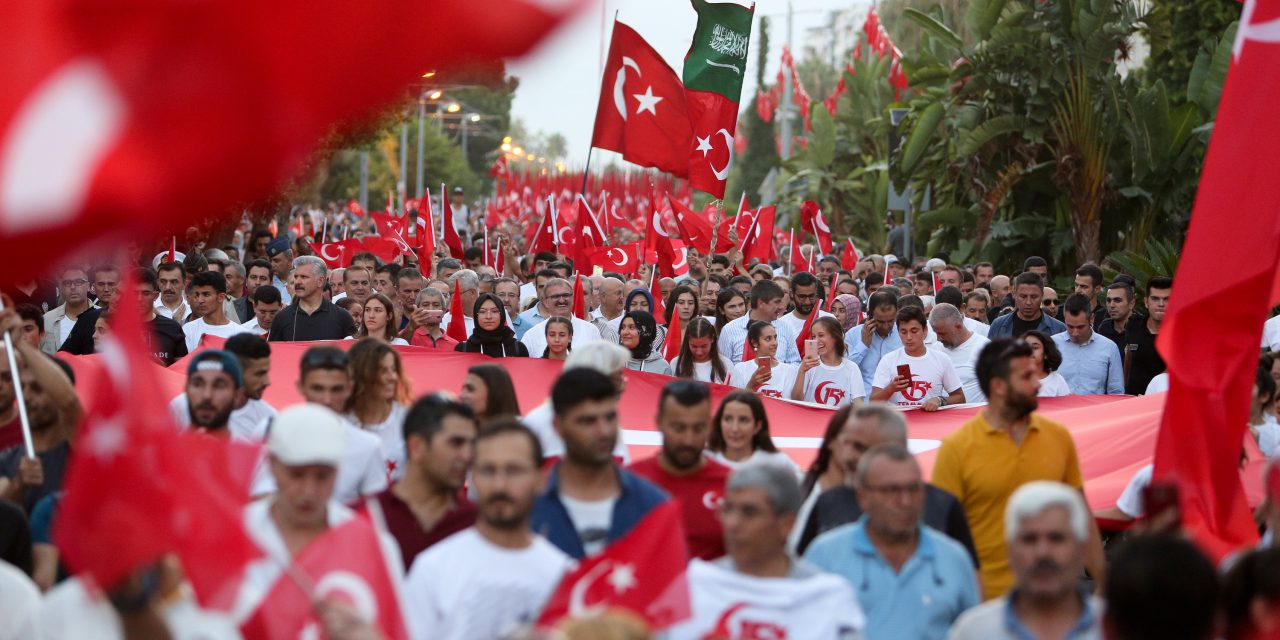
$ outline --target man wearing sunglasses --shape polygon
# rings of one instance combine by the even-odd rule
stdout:
[[[64,303],[46,313],[44,319],[46,333],[41,345],[41,351],[51,355],[57,352],[70,335],[71,331],[80,315],[93,308],[88,296],[90,285],[87,270],[78,266],[63,268],[58,280],[59,295]]]

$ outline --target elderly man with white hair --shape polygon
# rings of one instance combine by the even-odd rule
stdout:
[[[1009,560],[1015,579],[1014,588],[1005,595],[974,608],[963,614],[951,629],[948,640],[1015,640],[1023,638],[1062,638],[1089,640],[1100,638],[1101,600],[1081,590],[1079,581],[1090,536],[1090,514],[1079,491],[1064,484],[1047,481],[1034,481],[1021,486],[1009,499],[1005,512],[1005,530]]]
[[[969,329],[966,325],[964,315],[953,304],[941,303],[934,307],[929,316],[929,322],[943,351],[951,361],[964,391],[966,403],[981,403],[987,400],[978,383],[976,372],[977,359],[982,350],[990,341],[985,337]]]
[[[601,339],[601,333],[595,324],[572,315],[572,298],[569,300],[569,313],[561,315],[569,319],[573,327],[570,350],[580,349],[587,344]],[[547,319],[543,319],[528,329],[520,339],[525,345],[532,357],[540,357],[546,351],[547,345],[546,335]],[[558,279],[549,281],[544,289],[544,296],[556,295],[566,286],[572,295],[573,283]],[[584,298],[584,304],[592,298],[594,290],[592,282],[586,276],[576,276],[581,279]],[[548,307],[555,308],[555,301]]]

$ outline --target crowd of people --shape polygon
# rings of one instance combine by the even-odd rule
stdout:
[[[270,561],[247,572],[240,592],[245,602],[266,593],[306,545],[374,504],[385,523],[384,550],[403,595],[405,623],[414,638],[535,637],[531,625],[566,574],[633,531],[656,507],[675,500],[683,523],[692,613],[660,638],[1262,638],[1280,632],[1280,552],[1270,545],[1280,514],[1269,499],[1258,511],[1265,542],[1217,569],[1183,537],[1154,529],[1108,549],[1084,500],[1084,483],[1070,430],[1035,412],[1042,396],[1155,393],[1168,387],[1156,341],[1172,287],[1171,277],[1118,275],[1108,284],[1099,265],[1081,265],[1061,305],[1046,260],[1030,256],[1015,275],[998,274],[990,263],[955,266],[945,254],[915,261],[874,253],[847,270],[834,255],[813,260],[814,272],[793,272],[788,263],[743,264],[740,253],[688,256],[688,274],[578,272],[562,255],[519,254],[509,239],[492,238],[508,256],[501,274],[471,245],[463,258],[357,255],[337,269],[311,253],[307,239],[246,229],[220,249],[198,243],[130,265],[63,266],[52,279],[9,287],[0,330],[12,335],[35,456],[28,457],[7,358],[0,358],[0,616],[0,637],[236,637],[248,611],[220,614],[197,608],[171,561],[147,568],[105,600],[63,566],[51,534],[83,409],[66,357],[103,350],[117,314],[140,314],[151,359],[166,367],[184,359],[185,388],[167,407],[177,426],[264,447],[246,498],[244,525]],[[654,457],[633,460],[621,438],[618,406],[630,371],[669,375],[654,411],[662,445]],[[764,396],[833,408],[814,462],[803,468],[773,443]],[[909,449],[909,415],[961,404],[983,405],[980,412],[944,440],[929,474]],[[1280,453],[1275,401],[1280,364],[1267,352],[1259,365],[1250,433],[1264,455]],[[460,380],[408,380],[398,347],[488,355]],[[563,360],[545,403],[523,408],[501,357]],[[598,627],[562,620],[563,637],[649,637],[643,623],[610,611]],[[319,611],[328,637],[379,638],[376,626],[345,606]],[[308,341],[295,380],[272,380],[273,344]],[[1147,467],[1104,518],[1143,522],[1142,489],[1152,481]],[[274,408],[263,397],[271,384],[295,385],[302,403]],[[1279,316],[1264,331],[1264,350],[1280,350]],[[464,215],[458,230],[479,245],[475,220]],[[1268,490],[1280,494],[1280,466],[1271,463]],[[737,388],[713,402],[712,383]],[[742,612],[719,609],[747,593]]]

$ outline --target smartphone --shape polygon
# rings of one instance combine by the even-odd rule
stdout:
[[[809,339],[804,341],[805,351],[804,358],[815,358],[819,356],[819,344],[817,339]]]
[[[1162,530],[1176,530],[1180,527],[1181,517],[1178,486],[1172,483],[1153,483],[1142,490],[1144,510],[1147,521],[1162,524]]]
[[[771,368],[771,364],[772,358],[767,356],[760,356],[756,358],[756,362],[759,369],[761,367],[766,368]]]
[[[912,376],[911,370],[908,364],[902,364],[897,366],[897,373],[898,377],[902,377],[910,380]]]
[[[444,312],[443,310],[438,310],[426,309],[425,312],[428,319],[439,320],[443,318]]]

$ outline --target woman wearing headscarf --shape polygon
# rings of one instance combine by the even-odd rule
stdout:
[[[654,348],[658,327],[653,316],[646,311],[628,311],[622,318],[619,328],[619,343],[632,354],[626,366],[627,369],[666,375],[671,375],[671,369],[660,353],[655,353]]]
[[[458,352],[480,353],[493,357],[528,357],[528,349],[516,339],[515,333],[507,324],[503,303],[497,296],[491,293],[479,294],[474,307],[474,328],[470,338],[454,347]]]
[[[638,288],[627,294],[624,304],[624,312],[637,311],[643,311],[649,313],[654,318],[654,301],[650,291],[643,288]],[[657,333],[652,345],[652,353],[656,355],[662,355],[667,329],[663,324],[657,324]]]
[[[843,305],[844,313],[841,324],[846,335],[854,326],[860,323],[861,312],[862,308],[861,300],[856,295],[846,294],[841,294],[836,296],[835,303]]]

